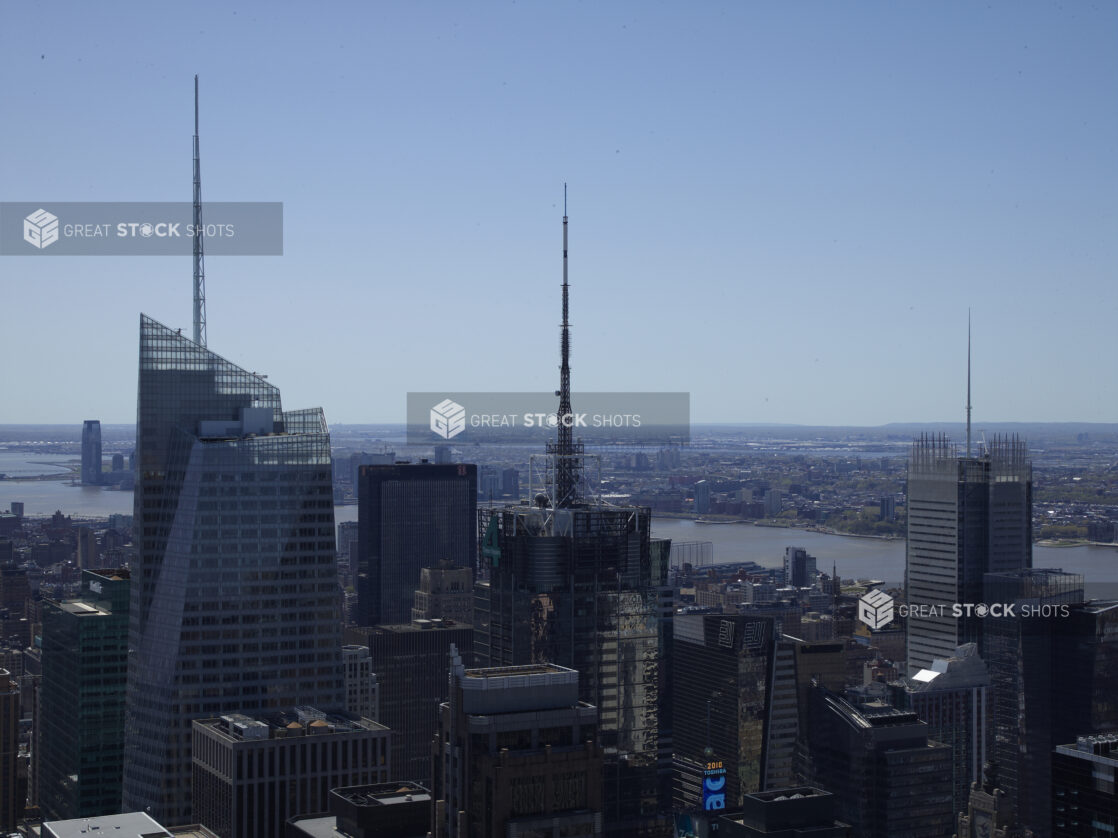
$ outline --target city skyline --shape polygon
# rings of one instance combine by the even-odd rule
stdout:
[[[11,200],[188,200],[193,74],[201,81],[201,143],[206,200],[284,201],[286,256],[207,259],[209,335],[228,357],[256,355],[295,402],[320,404],[337,424],[400,422],[406,391],[538,389],[552,385],[552,307],[563,180],[571,183],[572,370],[581,388],[690,391],[693,421],[855,426],[958,420],[963,416],[967,307],[973,310],[975,422],[1117,421],[1118,402],[1097,383],[1112,349],[1115,163],[1113,7],[1056,9],[1036,4],[896,8],[711,4],[700,9],[620,3],[595,10],[480,6],[467,16],[451,6],[346,8],[346,14],[311,20],[203,5],[198,16],[128,5],[108,16],[78,8],[50,20],[18,7],[4,8],[0,65],[15,82],[0,97],[13,129],[0,168],[0,190]],[[0,351],[23,360],[4,371],[11,398],[0,409],[0,423],[127,421],[134,391],[131,327],[139,308],[190,334],[189,259],[49,257],[4,257],[7,320]],[[310,318],[331,326],[311,350],[270,336],[300,333]],[[327,301],[312,315],[292,303],[310,286]],[[377,383],[359,392],[344,386],[356,377]],[[123,55],[105,46],[119,37],[132,44]],[[509,327],[483,328],[499,315]]]

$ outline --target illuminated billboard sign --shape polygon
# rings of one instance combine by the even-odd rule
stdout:
[[[703,774],[702,793],[702,807],[704,811],[713,811],[725,809],[726,801],[725,789],[726,783],[726,772],[722,761],[711,761],[706,763]]]

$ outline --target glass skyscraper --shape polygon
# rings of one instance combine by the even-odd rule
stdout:
[[[942,436],[925,436],[914,442],[908,468],[908,512],[905,589],[909,605],[935,606],[907,618],[908,676],[931,667],[933,660],[950,658],[958,646],[972,642],[981,644],[982,619],[977,616],[953,617],[953,605],[983,603],[983,574],[1017,570],[1032,566],[1031,509],[1032,474],[1025,443],[1017,438],[995,438],[980,456],[959,456],[957,449]]]
[[[101,428],[99,420],[84,420],[82,434],[82,451],[81,482],[85,485],[97,485],[102,483],[102,451]]]
[[[1014,807],[1017,821],[1040,838],[1050,836],[1052,813],[1051,763],[1054,747],[1066,743],[1066,730],[1079,728],[1083,734],[1096,732],[1078,725],[1085,720],[1075,711],[1085,709],[1080,702],[1061,702],[1060,695],[1076,683],[1079,697],[1093,680],[1070,656],[1065,662],[1069,640],[1073,649],[1079,645],[1070,629],[1083,625],[1071,617],[1081,612],[1084,595],[1084,577],[1057,569],[1028,569],[985,576],[986,602],[1015,605],[1013,615],[987,617],[982,652],[988,667],[994,694],[993,729],[993,756],[998,765],[998,784]],[[1058,683],[1061,670],[1082,680]],[[1085,646],[1094,638],[1085,632],[1079,636]]]
[[[336,573],[329,434],[321,409],[282,412],[279,390],[259,375],[245,371],[146,316],[141,316],[134,531],[139,554],[132,573],[123,804],[125,811],[143,810],[170,826],[188,822],[191,814],[191,720],[236,712],[254,714],[308,705],[328,709],[344,707],[340,628],[340,595]]]
[[[363,626],[409,623],[415,592],[419,586],[422,568],[437,568],[443,560],[455,567],[475,568],[477,547],[476,529],[477,467],[472,464],[439,464],[361,465],[358,480],[359,510],[358,559],[357,563],[358,623]]]
[[[81,595],[71,600],[44,602],[42,629],[42,675],[39,694],[40,727],[35,769],[38,773],[39,803],[45,817],[56,820],[114,814],[120,810],[123,755],[124,704],[127,666],[130,583],[127,570],[98,572],[83,570]]]
[[[654,549],[650,536],[650,509],[639,507],[610,507],[594,502],[563,509],[516,506],[480,510],[484,579],[475,586],[475,651],[478,661],[494,667],[552,663],[579,671],[579,698],[599,708],[599,741],[605,752],[605,814],[608,830],[637,835],[641,819],[655,814],[663,801],[659,777],[662,741],[670,723],[665,713],[671,660],[671,589],[666,582],[666,550]]]
[[[773,697],[774,618],[720,614],[676,616],[674,623],[673,718],[674,770],[673,804],[678,811],[703,810],[704,771],[711,761],[718,762],[725,771],[725,806],[733,812],[741,808],[745,795],[761,791]]]

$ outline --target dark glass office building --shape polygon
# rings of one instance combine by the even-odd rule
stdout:
[[[1118,834],[1118,731],[1109,734],[1077,737],[1075,743],[1057,746],[1052,757],[1053,791],[1053,811],[1052,832],[1053,838],[1091,838]]]
[[[1057,724],[1054,734],[1059,742],[1069,742],[1079,735],[1118,731],[1118,600],[1092,600],[1081,604],[1071,604],[1067,617],[1055,621],[1056,647],[1053,659],[1055,666],[1051,681],[1055,694],[1053,704],[1057,709]]]
[[[761,791],[771,710],[774,642],[773,618],[730,615],[684,615],[674,618],[673,737],[675,758],[673,769],[673,810],[685,812],[703,808],[703,776],[708,762],[721,762],[726,774],[725,811],[735,811],[743,805],[744,795]]]
[[[1052,569],[1030,569],[985,576],[985,602],[1014,605],[1013,616],[986,617],[982,652],[989,670],[994,696],[993,725],[993,756],[999,767],[998,784],[1012,803],[1018,823],[1043,838],[1050,834],[1051,812],[1051,757],[1054,747],[1069,740],[1063,732],[1076,724],[1069,714],[1075,705],[1062,706],[1057,697],[1058,691],[1072,688],[1072,684],[1056,685],[1053,680],[1060,671],[1061,634],[1072,627],[1071,612],[1083,599],[1083,576]]]
[[[518,506],[482,510],[479,515],[482,538],[482,578],[475,587],[475,650],[478,663],[489,667],[552,663],[579,671],[579,699],[599,708],[599,740],[605,752],[605,816],[608,828],[638,834],[640,820],[661,811],[669,767],[665,754],[661,772],[661,744],[671,724],[665,713],[671,661],[672,600],[667,581],[668,549],[651,549],[649,508],[583,503],[563,508]]]
[[[379,722],[391,730],[391,765],[393,778],[430,785],[432,776],[432,747],[438,724],[440,704],[449,698],[449,675],[452,652],[466,665],[472,665],[473,630],[470,626],[423,619],[403,624],[346,628],[347,643],[368,647],[371,670],[376,673],[379,687]]]
[[[310,705],[326,710],[344,707],[340,606],[336,563],[329,432],[321,409],[283,412],[278,388],[149,318],[141,316],[134,533],[139,553],[132,574],[123,800],[124,811],[147,811],[163,824],[188,823],[191,815],[191,720],[238,712],[253,714]]]
[[[928,727],[913,714],[880,703],[855,706],[822,687],[814,687],[809,698],[810,785],[830,791],[835,797],[836,817],[852,826],[854,835],[866,838],[939,838],[952,834],[953,821],[952,802],[951,748],[928,739]]]
[[[982,780],[982,766],[993,756],[993,746],[990,735],[994,702],[988,669],[974,643],[962,645],[949,659],[934,661],[931,668],[919,671],[913,678],[902,677],[890,685],[894,707],[912,711],[929,726],[929,735],[933,740],[949,745],[952,750],[953,807],[956,814],[966,810],[972,784]]]
[[[602,754],[597,745],[597,709],[578,700],[578,673],[552,664],[499,668],[467,669],[458,662],[452,668],[449,701],[441,705],[434,779],[436,825],[433,833],[448,838],[505,838],[510,835],[600,836],[602,832]]]
[[[83,571],[81,595],[69,601],[44,601],[42,631],[42,678],[39,691],[38,744],[34,766],[38,774],[39,802],[44,818],[58,820],[114,814],[120,810],[123,763],[125,690],[127,675],[130,582],[128,570],[99,572]]]
[[[476,567],[477,539],[476,535],[477,467],[472,464],[423,464],[361,465],[358,480],[359,520],[357,576],[358,610],[357,623],[364,626],[408,623],[423,567],[439,567],[444,560],[456,567]]]

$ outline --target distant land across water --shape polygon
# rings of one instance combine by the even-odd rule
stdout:
[[[756,424],[745,422],[692,422],[693,431],[739,432],[749,436],[774,437],[796,439],[819,437],[828,438],[848,438],[852,436],[867,435],[877,439],[894,438],[898,440],[909,439],[921,433],[943,433],[954,439],[962,439],[965,435],[965,422],[894,422],[873,426],[859,426]],[[1074,441],[1082,433],[1094,440],[1118,441],[1118,422],[1057,422],[1049,423],[975,420],[972,424],[975,440],[982,434],[1016,434],[1030,441],[1064,438]],[[27,424],[0,424],[0,444],[37,440],[50,443],[67,442],[80,442],[82,421],[72,423],[39,425]],[[403,440],[406,431],[404,423],[352,423],[330,422],[335,439],[363,436]],[[135,440],[135,425],[127,423],[106,423],[102,422],[102,442]]]
[[[844,578],[875,578],[894,584],[903,580],[904,540],[869,539],[747,524],[701,524],[685,519],[654,518],[652,534],[678,541],[711,541],[716,562],[754,561],[763,566],[779,566],[786,546],[802,546],[818,558],[820,569],[827,570],[833,563]],[[76,517],[104,518],[113,513],[132,514],[132,493],[72,485],[66,480],[5,481],[0,481],[0,510],[7,509],[11,501],[24,501],[28,516],[48,516],[58,509]],[[773,441],[781,439],[865,443],[888,440],[891,454],[896,444],[922,432],[942,432],[958,440],[966,430],[962,423],[895,423],[872,428],[777,425],[694,425],[698,434]],[[36,471],[27,467],[28,461],[44,464],[41,474],[57,473],[76,460],[76,453],[47,453],[52,445],[80,444],[81,424],[69,425],[0,425],[0,472],[22,477]],[[1026,438],[1032,449],[1054,444],[1085,444],[1118,441],[1118,423],[974,423],[988,433],[1016,433]],[[1081,572],[1092,583],[1118,583],[1118,548],[1081,546],[1057,548],[1034,545],[1034,566]],[[418,456],[403,445],[404,425],[334,425],[334,447],[361,450],[361,441],[376,439],[390,444],[396,436],[401,457]],[[102,425],[102,438],[106,451],[131,449],[135,425]],[[6,450],[6,444],[41,441],[40,453]],[[336,521],[356,520],[357,506],[336,507]],[[860,456],[874,455],[853,447],[848,453]],[[842,454],[842,450],[830,448],[828,455]]]
[[[652,535],[680,542],[709,541],[714,545],[715,563],[751,561],[766,567],[781,566],[786,546],[801,546],[817,558],[819,569],[829,573],[833,563],[842,578],[874,578],[893,586],[904,580],[905,544],[903,539],[864,538],[821,533],[794,528],[759,526],[748,524],[703,524],[687,519],[653,517]],[[106,518],[111,514],[133,514],[133,494],[99,487],[85,487],[64,481],[0,481],[0,510],[7,510],[11,501],[24,501],[28,516],[45,517],[58,510],[75,517]],[[1034,567],[1058,567],[1070,572],[1083,573],[1089,583],[1114,583],[1105,591],[1094,589],[1088,592],[1096,596],[1118,597],[1118,547],[1079,546],[1059,548],[1034,545]],[[335,506],[335,522],[357,521],[357,505]]]

